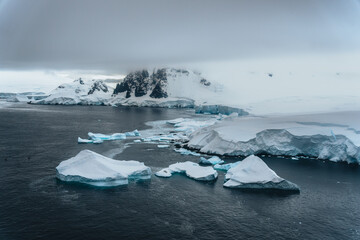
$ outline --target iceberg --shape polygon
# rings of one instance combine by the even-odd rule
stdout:
[[[157,145],[158,148],[169,148],[171,146],[169,145]]]
[[[295,184],[284,179],[278,176],[273,170],[269,168],[263,160],[257,156],[251,155],[243,160],[236,166],[229,169],[225,177],[225,182],[223,186],[230,188],[255,189],[274,189],[279,190],[294,191],[298,192],[300,191],[299,187]]]
[[[183,148],[179,148],[181,149],[174,149],[174,151],[180,153],[182,155],[188,155],[197,156],[201,156],[201,154],[194,152],[191,151]]]
[[[108,140],[121,140],[126,139],[126,134],[122,133],[116,133],[109,135],[99,133],[95,133],[89,132],[88,134],[89,138],[95,141],[96,140],[103,140],[101,141]]]
[[[203,157],[200,158],[200,162],[201,164],[212,165],[221,164],[225,162],[219,158],[220,157],[214,156],[212,157],[208,159],[207,159]]]
[[[155,173],[156,176],[161,177],[165,177],[163,178],[167,177],[165,178],[171,177],[173,172],[168,168],[165,168]]]
[[[127,132],[124,134],[128,137],[132,137],[141,136],[141,135],[137,129],[131,132]]]
[[[211,181],[216,179],[218,175],[218,173],[211,167],[203,167],[196,163],[188,161],[184,162],[180,162],[173,164],[172,164],[167,168],[165,168],[155,173],[156,176],[161,177],[169,177],[173,175],[171,174],[178,173],[183,173],[190,178],[200,181]]]
[[[360,112],[353,112],[343,113],[329,113],[286,116],[249,117],[235,118],[227,118],[217,124],[199,129],[190,135],[188,144],[189,148],[199,150],[201,153],[234,156],[244,156],[264,154],[295,157],[300,156],[304,156],[337,162],[341,161],[349,163],[360,164],[360,127],[359,122]]]
[[[151,169],[140,162],[131,160],[127,161],[114,160],[89,150],[83,150],[74,157],[61,162],[56,168],[56,177],[62,181],[71,182],[78,182],[95,186],[107,187],[128,184],[129,179],[151,179]]]

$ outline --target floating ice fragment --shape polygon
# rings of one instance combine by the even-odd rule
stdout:
[[[157,145],[158,148],[167,148],[171,145]]]
[[[181,149],[174,149],[174,151],[179,153],[183,155],[190,155],[197,156],[201,156],[201,154],[194,152],[191,151],[183,148],[179,148]]]
[[[228,171],[225,177],[226,182],[224,183],[224,187],[234,188],[257,189],[274,189],[281,190],[300,191],[299,187],[295,184],[288,181],[280,177],[271,169],[257,156],[251,155],[243,160],[236,166],[228,170]]]
[[[172,164],[167,168],[165,168],[157,172],[155,175],[159,177],[169,177],[174,173],[183,173],[190,178],[200,181],[211,181],[216,179],[218,175],[218,173],[211,167],[203,167],[196,163],[188,161],[184,162],[180,162],[173,164]]]
[[[116,186],[126,184],[128,184],[128,179],[151,179],[151,169],[140,162],[131,160],[127,161],[114,160],[89,150],[83,150],[74,157],[61,162],[56,168],[56,177],[62,181],[77,182],[98,186]]]
[[[200,158],[200,163],[210,165],[212,165],[221,164],[225,162],[219,158],[220,157],[214,156],[212,157],[208,159],[207,159],[203,157]]]
[[[227,171],[233,167],[237,166],[240,162],[240,161],[237,162],[225,164],[219,165],[221,164],[216,164],[214,167],[214,169],[223,171]]]

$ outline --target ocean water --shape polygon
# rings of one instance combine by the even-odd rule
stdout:
[[[55,167],[62,161],[74,156],[83,149],[89,149],[116,159],[141,161],[152,168],[154,172],[175,162],[189,160],[199,162],[199,157],[181,155],[170,149],[159,149],[156,144],[126,144],[133,141],[111,141],[96,145],[77,144],[77,136],[86,138],[88,132],[114,133],[148,128],[144,123],[148,121],[194,116],[191,110],[146,108],[120,108],[87,106],[39,106],[23,104],[11,104],[0,108],[0,239],[168,239],[360,239],[360,167],[311,159],[303,159],[296,161],[284,158],[264,157],[264,161],[281,176],[299,185],[301,189],[301,194],[287,194],[272,192],[251,192],[223,188],[224,173],[220,172],[217,181],[208,183],[198,182],[181,175],[175,175],[168,179],[153,177],[148,181],[131,182],[126,186],[111,188],[97,188],[79,184],[63,183],[55,178]],[[227,162],[237,161],[237,158],[226,158]]]

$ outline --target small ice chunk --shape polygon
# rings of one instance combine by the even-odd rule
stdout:
[[[165,168],[155,173],[156,176],[161,177],[165,177],[167,178],[172,176],[172,172],[169,168]]]
[[[167,168],[161,170],[155,174],[156,176],[163,177],[165,177],[161,175],[166,175],[166,177],[170,177],[172,173],[183,173],[190,178],[200,181],[211,181],[216,179],[218,175],[217,171],[216,171],[211,167],[203,167],[196,163],[188,161],[184,162],[180,162],[173,164],[172,164]]]
[[[81,139],[83,138],[78,137],[78,143],[93,143],[93,140],[85,139]]]
[[[92,140],[121,140],[126,139],[126,135],[123,133],[116,133],[109,135],[99,133],[95,133],[89,132],[88,135]]]
[[[181,149],[174,149],[174,151],[179,153],[183,155],[190,155],[197,156],[201,156],[201,154],[194,152],[191,151],[183,148],[179,148]]]
[[[167,148],[171,145],[157,145],[158,148]]]
[[[226,182],[224,183],[224,187],[234,188],[257,189],[273,189],[282,190],[299,191],[299,187],[295,184],[288,181],[278,176],[273,170],[269,168],[263,160],[257,156],[251,155],[243,160],[236,166],[228,170],[228,171],[225,177]]]
[[[135,143],[141,143],[141,140],[139,139],[134,140]]]
[[[225,162],[222,160],[217,156],[214,156],[212,157],[208,159],[207,159],[203,157],[200,158],[200,163],[210,165],[212,165],[221,164]]]
[[[291,157],[292,160],[299,160],[299,158],[297,157]]]
[[[128,137],[130,137],[141,136],[141,135],[137,129],[131,132],[127,132],[124,134]]]
[[[237,166],[240,162],[240,161],[237,162],[225,164],[216,164],[214,167],[214,169],[223,171],[227,171],[233,167]]]
[[[57,178],[63,181],[75,182],[79,182],[96,186],[116,186],[126,184],[128,184],[128,179],[151,179],[151,169],[140,162],[131,160],[127,161],[114,160],[89,150],[83,150],[74,157],[61,162],[56,168],[56,174]]]

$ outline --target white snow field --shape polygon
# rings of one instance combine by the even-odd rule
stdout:
[[[43,99],[32,102],[35,104],[70,105],[106,105],[114,90],[108,86],[101,80],[96,80],[86,81],[81,79],[77,79],[71,83],[66,83],[59,86],[57,88],[50,92],[49,96]]]
[[[190,178],[200,181],[211,181],[216,179],[218,175],[218,173],[211,167],[203,167],[196,163],[188,161],[184,162],[180,162],[173,164],[172,164],[167,168],[165,168],[155,173],[156,176],[161,177],[169,177],[173,175],[171,174],[178,173],[183,173]]]
[[[315,114],[286,116],[273,116],[228,118],[211,126],[202,128],[196,131],[189,136],[190,140],[188,146],[193,149],[196,149],[203,153],[236,156],[234,155],[248,156],[254,154],[264,154],[294,156],[301,155],[334,161],[336,162],[341,161],[351,163],[360,163],[360,111],[354,112],[342,112]]]
[[[107,187],[128,184],[128,179],[150,179],[152,174],[151,169],[140,162],[131,160],[127,161],[114,160],[89,150],[83,150],[74,157],[61,162],[56,168],[56,175],[59,180],[70,182],[78,182],[103,187]]]
[[[225,177],[224,187],[232,188],[255,189],[276,189],[281,190],[300,191],[299,187],[295,184],[288,181],[278,176],[273,170],[269,168],[263,160],[256,156],[252,155],[243,160],[236,166],[229,169]]]

